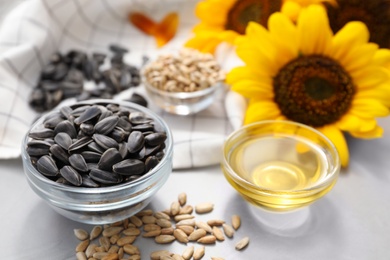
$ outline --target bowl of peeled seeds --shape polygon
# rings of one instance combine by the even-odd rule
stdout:
[[[170,113],[180,115],[188,115],[197,113],[207,108],[214,102],[219,90],[223,89],[224,85],[225,74],[215,59],[213,55],[200,52],[196,50],[187,48],[183,48],[175,52],[160,54],[157,58],[146,64],[141,73],[142,81],[148,95],[154,103],[164,110]]]
[[[148,205],[154,195],[164,184],[172,171],[172,156],[173,146],[172,135],[168,126],[160,117],[145,107],[129,102],[119,102],[108,100],[89,100],[62,107],[52,111],[42,116],[33,124],[23,140],[22,149],[22,157],[24,169],[30,187],[43,199],[59,213],[73,220],[84,223],[93,224],[113,223],[133,215]]]

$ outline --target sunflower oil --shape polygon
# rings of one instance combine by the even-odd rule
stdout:
[[[247,185],[232,185],[242,194],[248,194],[247,199],[253,203],[271,209],[283,210],[291,209],[310,203],[331,189],[334,183],[332,183],[326,188],[319,193],[312,190],[304,190],[314,186],[320,182],[326,175],[329,167],[326,152],[318,145],[302,137],[296,136],[277,136],[271,135],[267,136],[253,137],[236,144],[229,157],[229,163],[232,168],[239,176],[255,186],[264,193],[258,193],[255,197],[252,192],[248,192],[251,188]],[[300,198],[288,195],[298,191],[302,192]],[[284,195],[282,197],[276,196],[269,196],[269,193],[279,193]],[[233,184],[234,182],[227,176],[228,181]]]

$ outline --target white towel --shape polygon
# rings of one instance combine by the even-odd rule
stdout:
[[[143,54],[154,58],[157,54],[179,48],[190,37],[192,26],[198,22],[193,12],[197,1],[193,0],[118,0],[114,1],[102,0],[31,0],[22,3],[6,16],[0,29],[0,159],[19,157],[22,139],[37,114],[29,107],[28,101],[31,91],[37,83],[39,74],[53,52],[59,51],[64,53],[71,49],[83,50],[90,54],[94,51],[109,53],[108,46],[114,42],[129,49],[130,53],[125,58],[125,62],[140,66]],[[174,136],[174,168],[187,168],[205,166],[219,163],[222,155],[222,144],[227,135],[242,124],[242,116],[245,109],[245,103],[239,95],[229,94],[225,103],[225,91],[221,91],[218,98],[212,106],[197,114],[189,116],[178,116],[169,114],[151,104],[149,108],[155,111],[169,124]],[[156,20],[160,20],[169,12],[178,12],[180,18],[179,29],[175,37],[161,49],[156,48],[155,39],[142,33],[127,21],[127,16],[130,11],[140,11]],[[222,66],[229,69],[237,63],[231,48],[226,48],[218,55]],[[133,91],[145,93],[141,85]],[[122,99],[126,95],[122,93],[116,99]]]

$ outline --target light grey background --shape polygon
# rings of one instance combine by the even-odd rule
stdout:
[[[278,236],[268,232],[258,223],[248,210],[247,205],[230,186],[224,178],[221,169],[217,166],[173,172],[165,185],[155,196],[149,207],[155,210],[162,210],[168,208],[172,201],[176,200],[179,193],[185,191],[188,195],[188,203],[192,205],[202,202],[215,202],[215,209],[211,214],[196,216],[200,220],[219,218],[229,221],[232,214],[239,214],[242,218],[242,227],[236,232],[234,237],[207,247],[204,259],[208,259],[212,256],[220,256],[226,259],[341,259],[390,259],[390,211],[389,207],[390,191],[390,162],[388,155],[390,144],[390,120],[384,120],[380,123],[385,126],[386,133],[384,139],[368,140],[348,139],[351,152],[350,168],[343,170],[334,189],[321,200],[311,206],[312,227],[310,231],[298,237],[288,237]],[[74,249],[78,242],[73,233],[73,228],[83,228],[91,231],[92,226],[73,222],[59,215],[34,193],[27,184],[20,159],[0,161],[0,195],[1,199],[0,242],[1,259],[74,259]],[[143,259],[149,259],[148,255],[154,250],[165,249],[178,253],[182,252],[185,246],[177,242],[166,245],[156,245],[152,239],[140,239],[134,243],[141,248]],[[234,251],[235,243],[244,236],[250,236],[250,244],[243,252]]]
[[[389,158],[390,146],[390,119],[380,120],[385,130],[385,138],[374,140],[366,140],[348,139],[351,156],[349,168],[343,170],[335,188],[320,201],[311,207],[312,225],[311,231],[299,237],[284,237],[270,234],[251,216],[246,204],[229,185],[225,180],[218,165],[204,168],[174,171],[165,185],[155,196],[150,206],[155,210],[167,209],[180,192],[187,191],[189,204],[195,205],[200,202],[215,202],[215,210],[207,215],[197,216],[197,219],[207,220],[213,218],[229,220],[232,214],[239,214],[242,218],[242,226],[236,233],[233,239],[227,239],[212,246],[207,246],[204,259],[208,259],[212,256],[220,256],[226,259],[342,259],[374,259],[385,260],[390,259],[390,162]],[[73,228],[83,228],[91,231],[92,226],[73,222],[59,215],[34,193],[27,184],[23,171],[21,159],[12,159],[8,160],[0,160],[0,259],[15,260],[30,259],[55,260],[75,259],[74,249],[78,241],[73,235]],[[134,243],[141,248],[143,259],[148,259],[151,251],[165,249],[178,253],[182,252],[185,246],[176,242],[168,245],[156,245],[152,239],[139,239]],[[243,236],[250,236],[250,245],[242,252],[234,251],[234,244]],[[19,1],[0,1],[0,20],[9,9]]]

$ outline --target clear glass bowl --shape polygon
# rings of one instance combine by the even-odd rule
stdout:
[[[295,122],[270,120],[255,123],[242,127],[231,134],[225,141],[223,147],[223,159],[221,166],[226,179],[237,192],[248,202],[249,210],[262,226],[272,233],[285,236],[296,236],[305,232],[310,228],[311,218],[310,210],[308,206],[321,198],[332,189],[336,182],[340,169],[340,161],[338,153],[335,147],[328,138],[313,128]]]
[[[340,160],[336,149],[330,140],[317,130],[308,126],[288,121],[271,121],[259,122],[245,126],[231,134],[224,143],[222,167],[225,177],[234,188],[250,203],[271,211],[288,211],[309,205],[323,196],[335,185],[340,169]]]
[[[47,178],[37,171],[31,163],[30,158],[26,151],[27,144],[30,138],[26,135],[23,141],[21,154],[25,173],[29,184],[33,191],[50,205],[55,211],[68,218],[79,222],[91,224],[100,224],[111,223],[122,220],[135,214],[147,206],[155,194],[164,184],[167,180],[172,170],[173,141],[171,132],[168,126],[160,117],[150,110],[139,105],[128,102],[119,102],[108,100],[91,100],[77,103],[78,104],[103,104],[113,103],[130,109],[133,111],[139,111],[144,113],[166,132],[167,138],[165,142],[166,146],[164,150],[165,154],[161,161],[149,172],[132,182],[106,187],[93,188],[69,186],[57,183]],[[38,119],[31,127],[32,129],[42,124],[44,119],[47,114]]]
[[[208,88],[202,90],[191,92],[170,92],[161,90],[154,87],[144,80],[143,83],[148,94],[148,95],[155,104],[164,110],[172,114],[183,115],[188,115],[197,113],[205,109],[211,105],[215,100],[217,94],[217,90],[221,89],[225,85],[221,82],[214,85]]]

